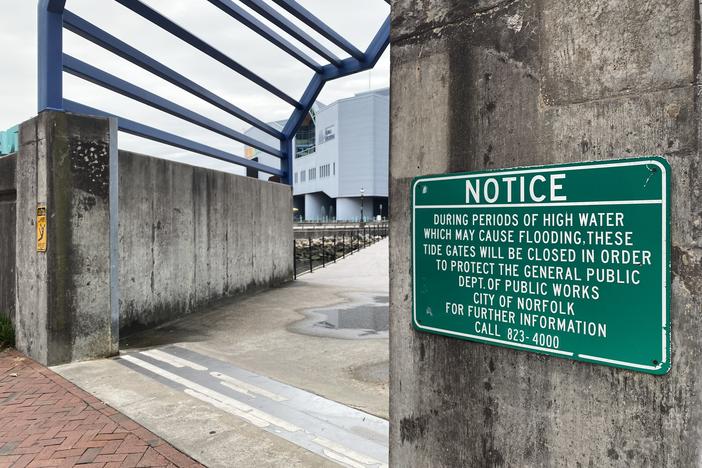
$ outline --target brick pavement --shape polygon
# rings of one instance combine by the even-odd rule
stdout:
[[[45,367],[13,350],[0,351],[0,468],[43,467],[53,466],[110,467],[197,467],[202,466],[141,426]]]

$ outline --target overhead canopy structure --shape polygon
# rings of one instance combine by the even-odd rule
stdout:
[[[284,183],[291,184],[293,152],[292,145],[293,138],[326,82],[373,68],[389,43],[390,17],[385,20],[365,51],[360,50],[305,8],[293,0],[206,0],[231,17],[315,72],[301,97],[290,96],[222,51],[216,48],[139,0],[113,0],[249,80],[294,109],[282,130],[275,129],[239,107],[66,9],[66,0],[40,0],[38,15],[38,110],[51,109],[94,115],[112,116],[112,114],[63,97],[62,72],[66,72],[216,133],[272,155],[282,160],[279,169],[128,119],[117,116],[119,130],[197,153],[279,176]],[[64,28],[82,37],[276,138],[280,143],[279,147],[272,147],[218,122],[161,97],[63,52],[62,36]],[[278,30],[287,34],[325,60],[327,64],[321,64],[280,34]],[[348,57],[340,57],[322,44],[317,38],[323,38],[344,52]],[[256,15],[266,19],[274,28],[259,20]],[[308,27],[301,28],[289,15]]]

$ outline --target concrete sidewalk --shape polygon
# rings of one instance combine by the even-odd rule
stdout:
[[[69,364],[55,370],[106,401],[209,466],[325,466],[378,467],[387,465],[388,411],[388,354],[387,309],[388,280],[387,239],[280,288],[246,297],[123,340],[123,355],[118,359]]]
[[[50,370],[15,351],[5,350],[0,353],[0,467],[80,466],[91,467],[196,467],[200,465],[152,433]]]

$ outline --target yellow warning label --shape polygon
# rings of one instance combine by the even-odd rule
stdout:
[[[36,220],[37,236],[37,252],[46,252],[47,248],[47,227],[46,204],[37,204],[37,216]]]

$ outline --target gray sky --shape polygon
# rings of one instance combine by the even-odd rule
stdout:
[[[264,121],[287,119],[292,111],[291,107],[217,62],[111,0],[66,0],[68,9],[200,84]],[[205,0],[141,0],[241,63],[298,100],[312,75],[311,70],[229,17]],[[0,81],[0,130],[4,130],[33,116],[36,112],[36,0],[0,0],[0,8],[7,14],[0,30],[0,58],[2,65]],[[242,145],[64,73],[64,97],[120,115],[243,156]],[[240,131],[247,129],[247,124],[65,30],[63,43],[65,52],[121,78]],[[385,0],[297,0],[363,51],[390,10]],[[374,70],[334,81],[326,85],[318,100],[329,103],[362,91],[388,86],[389,61],[387,50]],[[239,167],[120,133],[120,148],[235,172],[241,172]],[[343,58],[347,55],[323,39],[315,36],[330,49]],[[322,59],[288,37],[305,52],[324,63]]]

